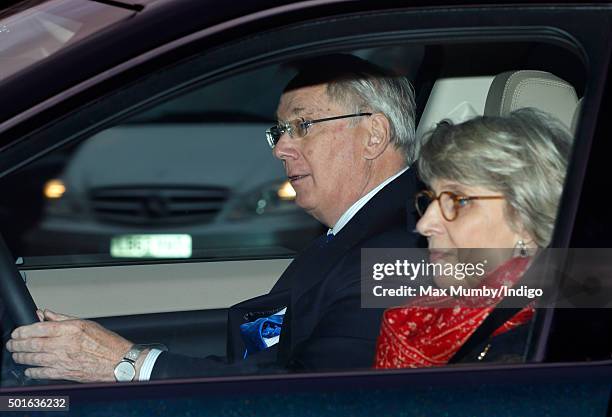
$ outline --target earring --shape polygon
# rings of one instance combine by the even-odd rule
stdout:
[[[527,257],[528,253],[527,251],[527,247],[524,241],[522,240],[518,240],[514,248],[519,250],[519,256],[523,258]]]

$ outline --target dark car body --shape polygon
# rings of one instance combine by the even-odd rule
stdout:
[[[605,3],[582,4],[537,2],[495,3],[425,2],[310,1],[302,2],[265,1],[236,3],[188,0],[133,1],[129,2],[99,2],[106,7],[115,7],[127,12],[124,18],[0,81],[0,177],[6,177],[16,189],[6,199],[31,198],[18,192],[23,182],[13,180],[32,161],[80,139],[94,135],[158,101],[180,94],[189,83],[209,83],[265,65],[282,65],[285,61],[321,53],[406,44],[427,45],[424,61],[430,63],[416,74],[417,106],[422,111],[434,81],[445,69],[457,75],[479,73],[479,67],[507,69],[530,62],[523,54],[515,66],[511,52],[533,42],[555,46],[550,66],[577,78],[575,85],[585,99],[553,241],[553,247],[612,247],[612,220],[606,196],[611,186],[609,163],[612,88],[609,78],[612,47],[612,6]],[[612,404],[612,309],[563,309],[545,308],[537,313],[528,364],[466,364],[434,369],[412,369],[383,372],[360,370],[339,373],[266,375],[145,382],[134,384],[66,384],[1,388],[2,396],[69,395],[71,412],[77,415],[386,415],[611,416]],[[225,336],[225,307],[182,311],[171,308],[136,312],[127,310],[114,316],[92,313],[93,318],[131,340],[154,337],[169,342],[172,348],[189,354],[222,353]],[[78,262],[63,258],[54,263],[38,257],[30,262],[26,253],[21,271],[28,277],[60,271],[68,280],[84,274],[84,268],[158,267],[158,262],[122,261],[93,258]],[[205,254],[199,261],[268,262],[286,263],[291,254],[264,250],[227,255]],[[478,56],[481,49],[498,61],[460,58]],[[453,65],[440,65],[439,46]],[[565,60],[561,51],[571,51],[574,60]],[[540,67],[545,70],[547,57],[541,55]],[[502,47],[489,45],[508,45],[508,61]],[[44,167],[26,178],[36,178]],[[214,335],[204,341],[197,335]],[[581,70],[570,69],[577,61]],[[159,268],[181,266],[170,263]]]

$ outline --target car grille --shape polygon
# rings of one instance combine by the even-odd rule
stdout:
[[[108,222],[125,223],[143,225],[158,225],[184,223],[206,223],[212,221],[229,197],[229,189],[221,187],[101,187],[90,190],[90,206],[99,220]]]

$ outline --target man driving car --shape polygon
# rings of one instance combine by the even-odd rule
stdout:
[[[28,377],[40,379],[58,379],[78,381],[125,381],[239,373],[277,372],[371,367],[382,310],[361,308],[360,269],[361,247],[415,247],[414,218],[407,204],[415,188],[415,176],[409,167],[416,155],[414,94],[407,78],[391,75],[366,61],[350,55],[333,55],[307,61],[286,87],[277,107],[278,123],[266,132],[266,138],[276,158],[282,161],[287,176],[296,193],[296,204],[329,228],[328,233],[313,242],[297,255],[269,293],[232,306],[228,312],[227,357],[192,358],[155,347],[136,344],[92,322],[48,311],[38,311],[41,322],[17,328],[6,345],[16,362],[32,366],[25,371]]]

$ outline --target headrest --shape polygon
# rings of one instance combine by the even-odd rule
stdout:
[[[417,139],[421,139],[424,134],[435,127],[440,121],[447,119],[455,123],[460,123],[476,116],[482,115],[503,116],[518,108],[533,107],[546,112],[556,117],[569,128],[573,127],[572,120],[579,112],[577,108],[578,98],[573,86],[552,74],[542,71],[523,70],[505,72],[495,76],[459,77],[438,79],[433,87],[417,128]]]
[[[581,113],[583,101],[582,97],[578,102],[572,118],[571,125],[571,131],[575,133],[577,131],[578,123]]]
[[[576,91],[572,85],[550,73],[542,71],[522,70],[501,73],[494,78],[488,93],[485,106],[484,114],[494,116],[504,116],[517,109],[529,107],[533,107],[548,113],[557,118],[569,129],[572,125],[572,121],[578,101]]]
[[[416,132],[416,136],[419,140],[425,133],[434,128],[441,121],[445,119],[449,119],[454,123],[460,123],[476,116],[484,114],[486,99],[489,89],[494,78],[493,76],[481,76],[479,77],[458,77],[438,79],[434,84],[418,125]]]

